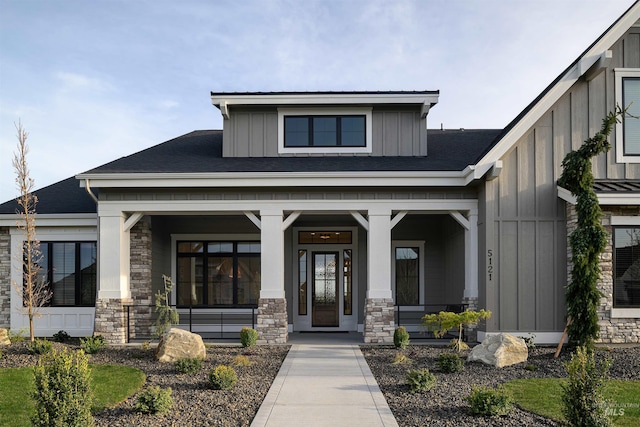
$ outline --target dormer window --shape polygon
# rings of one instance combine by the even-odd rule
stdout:
[[[624,108],[629,108],[628,113],[621,122],[616,124],[616,159],[618,163],[640,163],[640,119],[636,118],[640,115],[640,69],[619,69],[614,69],[615,75],[615,85],[616,103]]]
[[[371,108],[336,109],[280,108],[278,112],[278,127],[279,153],[371,153]]]

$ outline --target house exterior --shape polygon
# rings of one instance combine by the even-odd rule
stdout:
[[[567,237],[576,224],[572,195],[557,185],[563,157],[599,129],[603,117],[617,105],[632,105],[630,112],[640,117],[640,6],[637,2],[503,130],[427,130],[428,113],[439,101],[438,91],[211,93],[212,102],[223,117],[223,130],[195,131],[39,190],[38,228],[54,298],[36,322],[38,335],[50,335],[62,329],[73,335],[101,334],[114,343],[149,334],[154,293],[162,289],[164,273],[176,282],[170,300],[204,335],[218,327],[236,330],[248,312],[263,343],[282,343],[292,331],[361,331],[365,342],[391,342],[395,327],[428,312],[469,307],[489,309],[494,315],[477,329],[478,340],[496,331],[533,336],[539,343],[558,343],[565,325],[564,288],[570,270]],[[604,213],[602,220],[612,238],[601,259],[603,296],[600,310],[601,342],[639,342],[640,336],[640,121],[628,118],[614,130],[611,152],[594,160],[595,188]],[[0,327],[23,328],[26,324],[21,298],[14,284],[22,282],[20,258],[23,236],[16,228],[15,201],[0,204]]]

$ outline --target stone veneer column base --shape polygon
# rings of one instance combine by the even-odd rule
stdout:
[[[10,303],[12,287],[11,278],[11,237],[9,233],[9,227],[0,227],[0,328],[10,328]]]
[[[393,299],[381,298],[366,298],[365,304],[364,343],[393,343],[393,337],[395,329],[395,322],[394,303]]]
[[[287,342],[288,338],[288,320],[286,308],[286,298],[260,298],[258,301],[258,308],[256,329],[258,333],[258,344],[283,344]]]
[[[126,316],[126,306],[132,303],[132,299],[96,299],[95,316],[94,335],[102,335],[109,344],[121,344],[126,343],[127,339]]]
[[[467,342],[477,342],[477,325],[472,325],[464,328],[465,337]],[[468,305],[467,309],[470,311],[478,311],[478,297],[463,297],[462,303]]]

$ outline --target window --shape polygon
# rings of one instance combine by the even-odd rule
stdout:
[[[260,255],[261,247],[259,242],[241,242],[227,241],[221,242],[190,241],[177,243],[177,306],[224,306],[229,307],[256,306],[259,297],[260,285]]]
[[[616,125],[616,157],[618,162],[635,163],[640,163],[640,118],[640,79],[640,69],[615,69],[616,87],[616,103],[624,108],[629,108],[628,113],[621,122]]]
[[[40,242],[40,249],[42,256],[39,263],[43,280],[48,282],[52,292],[52,297],[49,303],[50,306],[95,306],[97,282],[97,247],[96,242]]]
[[[614,308],[640,308],[640,227],[614,227],[613,232],[613,238],[614,252],[613,256],[614,266]]]
[[[365,147],[366,143],[365,115],[359,115],[357,116],[285,116],[284,121],[285,134],[284,147],[318,147],[322,146],[331,147]]]
[[[278,135],[279,153],[371,153],[371,108],[317,109],[302,108],[296,109],[280,108],[278,112]]]
[[[396,294],[396,305],[417,305],[420,303],[419,298],[420,272],[419,261],[419,254],[420,252],[418,247],[395,247],[395,272]]]

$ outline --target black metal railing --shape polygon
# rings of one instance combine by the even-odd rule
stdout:
[[[205,339],[239,339],[239,333],[243,326],[254,328],[257,322],[257,307],[225,308],[182,307],[170,306],[178,310],[179,316],[179,322],[177,326],[200,335]],[[127,305],[126,310],[126,330],[127,342],[148,340],[152,338],[153,326],[158,318],[154,306],[140,305]]]
[[[410,334],[411,339],[435,339],[434,333],[421,326],[423,316],[427,314],[436,313],[444,311],[459,313],[464,311],[468,308],[468,304],[425,304],[421,305],[403,306],[395,305],[395,322],[396,326],[404,326]],[[458,330],[450,330],[443,338],[447,339],[457,337]],[[463,339],[466,340],[466,337],[463,331]]]

